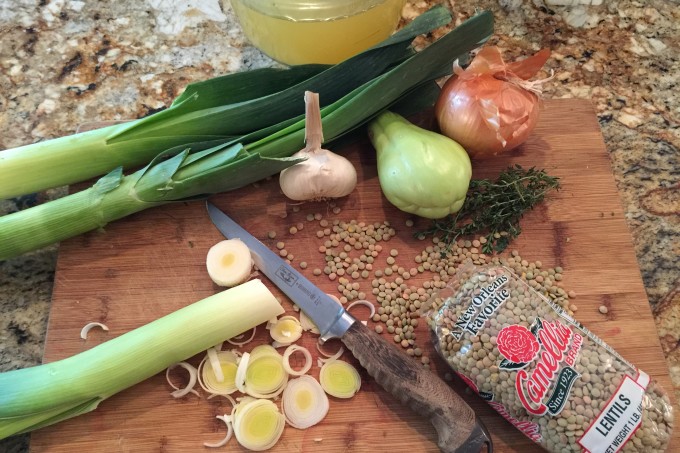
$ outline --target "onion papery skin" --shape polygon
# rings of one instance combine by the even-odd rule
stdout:
[[[514,84],[497,78],[491,74],[480,74],[473,77],[452,76],[444,85],[435,107],[435,115],[442,133],[462,145],[471,157],[486,157],[510,151],[525,142],[533,130],[539,118],[539,100],[537,95]]]

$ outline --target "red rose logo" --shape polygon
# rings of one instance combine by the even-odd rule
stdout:
[[[513,363],[529,363],[536,357],[540,348],[539,342],[528,328],[520,325],[512,325],[504,328],[500,331],[497,337],[497,344],[499,352],[509,361]]]

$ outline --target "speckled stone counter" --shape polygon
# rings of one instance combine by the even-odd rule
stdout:
[[[680,203],[680,3],[669,0],[468,0],[447,2],[459,23],[480,8],[494,11],[497,32],[491,42],[503,48],[511,58],[548,46],[554,53],[548,66],[556,71],[555,78],[544,87],[545,98],[574,97],[591,99],[596,108],[633,239],[642,275],[677,392],[680,388]],[[155,112],[168,104],[189,82],[231,72],[275,64],[247,43],[227,0],[189,0],[179,3],[166,0],[152,0],[91,3],[77,0],[0,0],[0,150],[69,134],[85,121],[135,118]],[[58,246],[0,263],[0,371],[38,364],[41,359]],[[12,212],[64,194],[64,188],[0,202],[0,214]],[[403,11],[404,20],[410,20],[436,1],[409,1]],[[26,436],[0,441],[1,452],[26,451]]]

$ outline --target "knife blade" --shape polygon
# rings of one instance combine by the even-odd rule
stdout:
[[[215,226],[227,239],[239,239],[249,248],[255,265],[265,275],[309,316],[319,329],[322,341],[339,337],[360,363],[380,385],[403,403],[430,420],[438,434],[438,446],[444,453],[478,453],[485,445],[489,453],[493,451],[491,437],[470,406],[436,375],[423,367],[356,320],[324,292],[213,204],[206,202],[209,216]]]

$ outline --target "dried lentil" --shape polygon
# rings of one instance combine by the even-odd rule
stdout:
[[[625,410],[611,405],[618,401],[627,401],[615,396],[622,395],[632,404],[625,414],[626,423],[633,423],[631,437],[619,451],[626,452],[664,452],[672,432],[673,414],[667,394],[652,380],[643,390],[624,392],[620,386],[626,380],[648,382],[638,370],[615,353],[590,332],[573,323],[556,303],[559,292],[535,283],[538,290],[554,296],[553,302],[546,302],[527,285],[500,266],[464,269],[460,279],[449,281],[448,288],[435,298],[428,322],[436,334],[436,348],[453,369],[467,377],[477,391],[493,395],[494,408],[532,427],[531,432],[541,434],[534,439],[550,452],[580,452],[584,448],[580,444],[586,431],[595,435],[594,421],[606,408],[608,417],[621,418]],[[563,405],[551,406],[549,398],[566,375],[569,380]],[[560,353],[559,368],[553,371],[554,355],[550,360],[540,353],[541,348]],[[516,251],[512,251],[515,272],[528,267]],[[562,269],[558,267],[545,273],[551,276],[561,275]],[[542,407],[554,411],[554,415],[537,415]],[[641,425],[637,430],[631,413],[638,415]],[[456,323],[465,319],[464,330]],[[483,312],[484,318],[479,325],[476,321]],[[624,428],[618,427],[613,437]],[[631,389],[640,388],[634,383]]]

